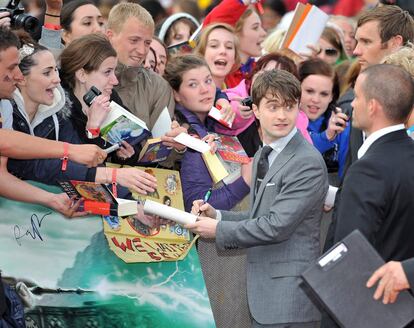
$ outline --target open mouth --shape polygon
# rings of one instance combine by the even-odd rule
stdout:
[[[54,93],[53,92],[54,88],[48,88],[50,89],[46,89],[46,94],[51,98],[55,97],[54,96]]]
[[[219,59],[214,61],[214,65],[217,67],[221,67],[224,68],[226,67],[228,62],[226,60],[222,59]]]

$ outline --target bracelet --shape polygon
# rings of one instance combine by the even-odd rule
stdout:
[[[66,142],[64,142],[63,145],[64,148],[63,153],[63,157],[61,158],[62,162],[62,166],[61,170],[64,171],[68,170],[67,169],[67,165],[69,157],[69,144]]]
[[[61,25],[54,24],[48,23],[46,23],[42,26],[46,29],[51,30],[60,30],[62,29]]]
[[[116,189],[117,184],[116,180],[117,176],[117,168],[113,168],[112,171],[112,193],[116,199],[117,197],[117,187]]]
[[[60,16],[62,15],[56,15],[50,14],[46,12],[45,11],[45,16],[53,17],[58,18],[62,17]]]

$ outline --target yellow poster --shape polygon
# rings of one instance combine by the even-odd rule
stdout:
[[[104,232],[110,248],[117,256],[127,263],[140,262],[179,261],[185,257],[195,241],[191,239],[189,231],[177,224],[162,225],[157,228],[150,228],[132,217],[125,218],[111,217],[103,217],[104,228]],[[134,198],[143,202],[148,199],[179,209],[184,210],[181,182],[179,172],[171,170],[155,168],[139,168],[156,177],[157,181],[157,189],[152,193],[145,196],[133,193]]]

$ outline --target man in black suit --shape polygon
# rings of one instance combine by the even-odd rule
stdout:
[[[352,121],[353,126],[364,131],[367,137],[358,152],[358,159],[349,169],[342,186],[337,195],[333,220],[333,242],[338,242],[355,229],[359,229],[367,238],[385,260],[403,261],[414,256],[414,244],[412,240],[414,229],[414,204],[412,197],[414,190],[414,172],[411,167],[414,162],[414,142],[408,135],[403,124],[407,119],[413,106],[414,98],[414,84],[412,78],[404,69],[391,65],[383,64],[369,67],[361,73],[357,79],[355,87],[355,98],[352,104],[354,109]],[[327,324],[328,318],[324,318],[322,327],[332,327],[333,323]]]

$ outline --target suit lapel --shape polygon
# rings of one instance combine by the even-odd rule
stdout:
[[[257,182],[257,160],[260,156],[259,152],[255,158],[253,175],[255,183],[252,196],[253,196],[253,204],[251,210],[251,216],[255,212],[260,202],[262,196],[267,185],[274,175],[277,174],[294,155],[297,147],[303,138],[298,131],[282,151],[276,158],[269,169],[264,178],[256,194],[255,195],[255,190]]]

